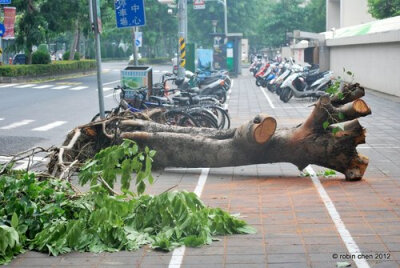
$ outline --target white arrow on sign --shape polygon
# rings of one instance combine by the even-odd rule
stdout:
[[[142,32],[135,32],[135,41],[136,47],[142,47]]]

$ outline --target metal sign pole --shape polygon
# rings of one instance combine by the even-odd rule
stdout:
[[[134,61],[134,65],[137,66],[138,66],[138,49],[136,43],[136,37],[137,27],[133,27],[132,31],[133,33],[133,45]]]
[[[100,37],[98,21],[97,6],[97,1],[99,0],[89,0],[91,4],[91,10],[92,16],[90,16],[92,20],[92,25],[94,25],[95,43],[96,47],[96,51],[97,73],[98,95],[99,102],[100,118],[103,119],[105,118],[104,105],[104,97],[103,90],[101,72],[102,74],[101,61],[101,54]]]
[[[183,79],[185,76],[186,53],[185,49],[187,34],[186,30],[187,24],[187,0],[179,0],[178,6],[179,26],[179,30],[178,34],[179,40],[179,49],[178,70],[178,78]]]

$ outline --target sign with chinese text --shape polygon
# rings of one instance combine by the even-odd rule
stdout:
[[[0,0],[0,4],[11,4],[11,0]]]
[[[145,25],[145,17],[144,0],[115,0],[115,7],[117,27],[119,28],[123,28],[141,26]]]

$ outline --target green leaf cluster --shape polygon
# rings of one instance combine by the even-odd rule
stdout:
[[[176,192],[166,192],[156,196],[143,195],[138,198],[129,200],[124,196],[112,196],[99,185],[93,186],[88,194],[79,197],[75,197],[68,182],[52,179],[40,182],[33,174],[22,174],[4,175],[0,177],[0,203],[2,207],[0,211],[0,232],[2,239],[0,245],[0,260],[4,263],[9,262],[13,256],[19,254],[24,248],[57,255],[73,251],[86,251],[95,252],[127,250],[135,250],[143,245],[150,244],[152,248],[169,251],[178,246],[183,245],[195,247],[211,243],[213,236],[218,235],[241,233],[252,233],[256,231],[244,222],[218,208],[210,208],[205,206],[194,193],[184,191]]]
[[[27,249],[45,252],[55,256],[73,251],[112,252],[123,250],[135,250],[148,243],[153,248],[168,251],[181,245],[196,247],[211,243],[215,235],[255,233],[254,229],[241,220],[218,208],[209,208],[193,193],[184,191],[166,192],[155,196],[143,195],[146,180],[152,183],[151,168],[152,158],[156,152],[146,148],[142,153],[135,142],[125,140],[121,145],[109,147],[101,151],[83,167],[79,177],[81,183],[92,183],[90,190],[86,195],[77,196],[68,182],[52,178],[38,179],[35,174],[7,169],[5,174],[0,176],[0,264],[8,263],[12,258]],[[110,195],[104,185],[96,183],[100,176],[112,188],[120,176],[124,195]],[[132,179],[132,173],[136,173],[135,183],[138,195],[135,195],[128,190]]]
[[[154,180],[151,173],[153,158],[156,152],[146,147],[144,152],[139,151],[138,145],[133,141],[126,139],[121,145],[117,145],[106,148],[97,153],[93,159],[88,160],[82,168],[79,174],[79,182],[83,185],[89,182],[93,185],[97,184],[99,178],[102,178],[112,189],[119,175],[121,179],[122,191],[129,191],[130,185],[132,178],[132,173],[136,174],[136,190],[139,195],[145,191],[145,183],[146,179],[151,185]]]

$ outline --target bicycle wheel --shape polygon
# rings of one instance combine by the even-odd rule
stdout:
[[[231,123],[230,118],[226,110],[218,106],[206,106],[205,108],[209,109],[216,117],[218,120],[218,129],[229,129]]]
[[[209,110],[203,109],[197,109],[195,110],[191,110],[187,111],[189,115],[193,117],[198,123],[200,127],[211,128],[218,128],[218,120],[215,116],[215,115],[210,112]]]
[[[100,113],[97,113],[91,120],[91,122],[96,122],[94,121],[100,120]],[[112,111],[108,110],[103,112],[105,113],[105,118],[107,118],[111,115]]]
[[[165,120],[168,125],[175,125],[189,127],[199,127],[200,125],[195,118],[188,114],[188,113],[181,111],[173,110],[169,110],[164,113],[163,116]]]

